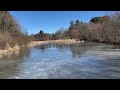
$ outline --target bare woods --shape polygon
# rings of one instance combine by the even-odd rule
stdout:
[[[16,45],[19,46],[25,45],[29,43],[30,41],[30,40],[26,32],[23,31],[25,30],[22,30],[21,26],[19,24],[15,19],[10,13],[11,12],[5,11],[0,11],[0,50],[5,50],[16,47]]]
[[[120,13],[117,12],[115,13],[109,17],[103,17],[102,22],[88,24],[87,30],[86,30],[81,33],[81,34],[84,36],[80,38],[82,39],[86,39],[84,40],[90,41],[103,42],[113,44],[120,44]],[[83,33],[85,34],[82,34]]]

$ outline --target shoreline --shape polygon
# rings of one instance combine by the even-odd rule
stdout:
[[[72,44],[81,43],[79,42],[83,43],[85,41],[77,41],[74,39],[63,39],[65,40],[60,39],[58,40],[54,40],[42,41],[34,41],[32,42],[27,46],[32,47],[38,45],[47,44],[48,43],[52,43],[65,44],[67,45]]]
[[[10,47],[6,49],[2,50],[0,50],[0,58],[2,58],[4,56],[11,55],[13,53],[19,53],[20,49],[24,47],[28,47],[31,48],[37,45],[41,45],[49,43],[53,43],[54,42],[60,44],[74,44],[80,42],[84,42],[82,41],[77,41],[74,39],[66,39],[62,40],[63,39],[59,40],[55,40],[41,41],[33,41],[27,45],[23,46],[16,45],[12,48]]]
[[[80,43],[89,42],[94,42],[96,41],[85,41],[83,40],[81,41],[73,39],[58,39],[60,40],[55,40],[41,41],[33,41],[27,45],[23,46],[16,45],[12,48],[10,47],[6,49],[2,50],[0,50],[0,58],[2,58],[4,56],[10,55],[14,53],[19,53],[21,48],[26,47],[31,48],[37,45],[41,45],[49,43],[52,43],[63,44],[67,45]],[[115,45],[113,44],[102,42],[96,42],[97,43],[101,43],[111,45]]]

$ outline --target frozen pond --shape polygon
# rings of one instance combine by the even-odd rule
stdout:
[[[76,44],[72,45],[61,45],[50,43],[52,44],[47,44],[30,48],[25,48],[18,54],[14,54],[10,56],[5,57],[2,59],[0,59],[0,79],[46,79],[117,79],[119,78],[120,80],[120,48],[115,46],[103,44],[93,43],[89,42],[85,42],[85,43]]]

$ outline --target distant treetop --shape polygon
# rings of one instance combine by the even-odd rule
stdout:
[[[103,23],[101,22],[106,21],[110,20],[110,17],[109,16],[105,16],[101,17],[97,16],[99,17],[95,17],[91,18],[90,22],[95,23]]]

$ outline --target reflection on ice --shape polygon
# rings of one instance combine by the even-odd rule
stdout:
[[[94,79],[95,78],[101,79],[108,78],[120,78],[120,49],[118,48],[114,48],[114,46],[101,44],[95,43],[87,43],[89,42],[86,43],[70,45],[58,45],[54,43],[55,44],[47,44],[39,46],[29,49],[27,49],[22,53],[18,55],[14,55],[10,57],[10,56],[5,58],[5,60],[1,60],[0,63],[0,78],[5,78],[24,79],[52,79],[77,79],[81,78],[83,79],[90,78]]]

